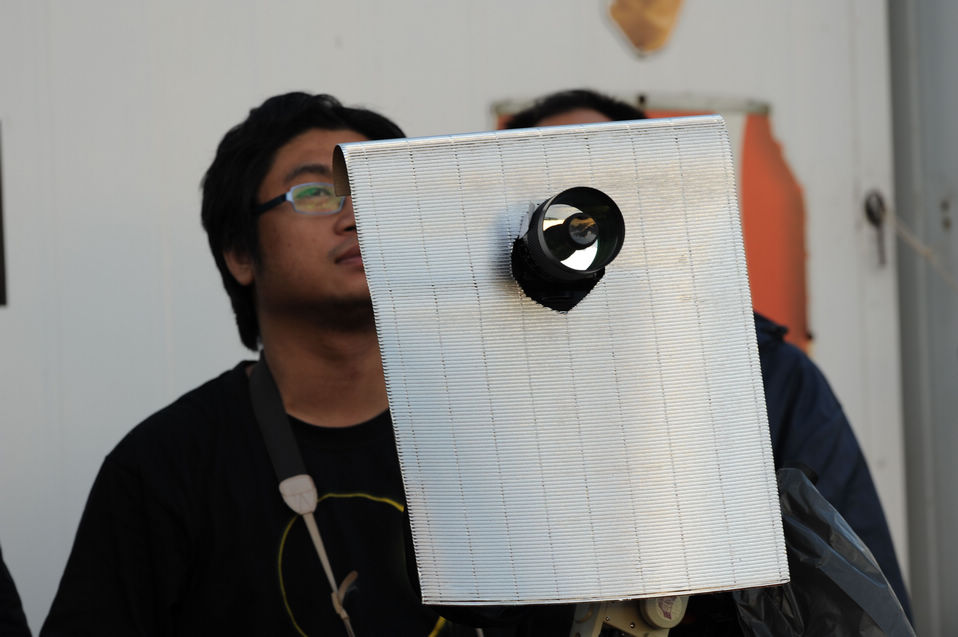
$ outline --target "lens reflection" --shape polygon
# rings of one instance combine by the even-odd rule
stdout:
[[[598,250],[596,243],[599,237],[598,224],[592,216],[572,206],[561,204],[554,204],[548,209],[542,222],[543,234],[546,246],[551,254],[565,266],[578,271],[588,270],[593,263]]]

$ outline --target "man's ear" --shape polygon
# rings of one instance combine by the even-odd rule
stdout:
[[[251,284],[254,279],[254,265],[252,257],[247,253],[234,250],[226,250],[223,254],[227,266],[234,279],[240,284],[245,286]]]

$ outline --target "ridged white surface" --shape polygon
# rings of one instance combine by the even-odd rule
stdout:
[[[343,145],[368,282],[373,299],[424,601],[445,604],[561,602],[628,598],[775,584],[788,578],[729,146],[723,121],[717,116],[488,133]],[[525,297],[510,274],[510,250],[531,207],[566,188],[585,185],[601,189],[618,203],[626,220],[625,246],[594,290],[567,315],[552,311]]]

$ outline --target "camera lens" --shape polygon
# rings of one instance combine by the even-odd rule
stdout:
[[[576,187],[564,191],[541,204],[531,216],[528,232],[523,238],[535,263],[546,276],[559,280],[576,280],[596,273],[610,263],[618,253],[624,238],[624,223],[620,210],[613,200],[600,190],[588,187]]]
[[[590,187],[576,187],[564,191],[541,203],[532,214],[527,232],[515,241],[512,258],[514,277],[526,294],[541,304],[560,311],[568,311],[586,295],[604,274],[604,269],[617,255],[623,243],[625,230],[623,217],[618,207],[610,197],[601,191]]]

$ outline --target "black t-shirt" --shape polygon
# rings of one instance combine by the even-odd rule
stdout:
[[[74,546],[42,635],[345,635],[342,623],[332,609],[329,586],[304,524],[282,501],[270,461],[252,411],[244,363],[177,400],[133,429],[106,458],[90,494]],[[338,583],[353,569],[359,577],[344,601],[358,635],[472,635],[476,633],[442,619],[434,609],[423,607],[408,574],[403,487],[388,413],[370,421],[343,429],[327,429],[292,420],[293,430],[321,498],[315,516]]]

